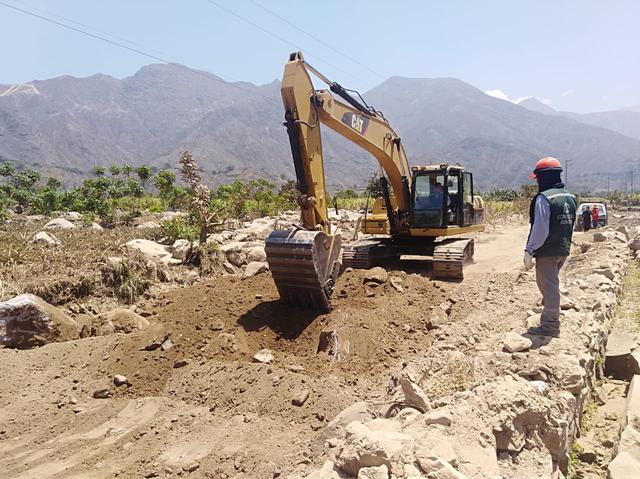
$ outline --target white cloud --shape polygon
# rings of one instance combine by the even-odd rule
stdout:
[[[533,96],[526,96],[511,98],[505,93],[501,90],[498,89],[488,90],[484,91],[484,93],[492,97],[511,102],[515,104],[518,104],[528,99],[534,98],[549,106],[553,103],[550,99],[546,99],[540,98]]]
[[[562,93],[561,94],[562,97],[565,97],[573,94],[575,91],[574,89],[570,89]]]

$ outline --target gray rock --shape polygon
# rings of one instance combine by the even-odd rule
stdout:
[[[191,249],[191,244],[188,240],[184,239],[177,239],[171,247],[172,254],[173,258],[180,260],[184,260]]]
[[[608,238],[608,237],[607,233],[601,232],[597,232],[593,233],[593,242],[605,242]]]
[[[79,337],[81,328],[79,324],[59,309],[51,305],[37,296],[29,294],[22,294],[0,304],[0,343],[11,348],[25,349],[43,345],[52,342],[73,340]]]
[[[429,411],[431,408],[430,402],[428,397],[421,387],[407,378],[403,378],[400,380],[400,384],[404,397],[404,401],[408,406],[413,407],[423,412]]]
[[[82,220],[82,216],[80,213],[71,211],[64,214],[63,218],[69,221],[73,221],[73,222]]]
[[[273,360],[273,355],[271,350],[267,349],[260,349],[253,357],[253,361],[256,362],[260,363],[267,364],[271,363]]]
[[[630,232],[627,226],[625,225],[621,225],[616,228],[615,231],[620,233],[624,235],[627,242],[630,238]]]
[[[73,223],[63,218],[58,218],[52,220],[45,224],[44,228],[49,230],[58,229],[71,229],[77,227]]]
[[[102,389],[98,389],[93,392],[93,398],[98,399],[104,399],[109,398],[111,394],[108,388],[100,388]]]
[[[154,221],[147,221],[137,225],[136,228],[143,229],[145,229],[160,228],[160,224]]]
[[[373,430],[359,422],[353,422],[347,426],[344,444],[336,456],[336,463],[346,473],[357,476],[361,468],[374,467],[386,465],[393,477],[403,477],[404,458],[413,456],[414,442],[411,436],[400,432],[384,430]]]
[[[640,238],[635,238],[628,243],[629,248],[633,251],[636,252],[640,250]]]
[[[529,349],[532,345],[532,341],[529,339],[524,337],[517,333],[513,332],[508,332],[505,336],[503,346],[505,350],[512,353],[524,351]]]
[[[243,252],[239,251],[231,251],[225,254],[228,262],[234,266],[239,267],[244,266],[247,262],[247,257]]]
[[[607,339],[607,344],[605,356],[605,374],[616,379],[629,380],[634,375],[637,364],[632,356],[632,351],[638,347],[638,338],[632,335],[617,333],[610,333]]]
[[[437,410],[433,410],[424,415],[423,422],[428,425],[433,424],[437,424],[445,426],[450,426],[452,423],[452,418],[451,414],[448,410],[438,409]]]
[[[255,246],[249,250],[246,254],[247,260],[250,262],[266,262],[266,257],[265,248],[262,246]]]
[[[116,386],[119,386],[124,385],[128,383],[127,377],[123,375],[117,374],[113,377],[113,381]]]
[[[171,339],[170,340],[169,338],[162,342],[161,346],[160,344],[160,349],[165,352],[168,351],[174,347],[174,345]]]
[[[37,233],[33,236],[32,243],[40,243],[48,245],[55,246],[60,245],[60,241],[53,235],[43,231]]]
[[[615,457],[609,464],[607,470],[607,479],[637,479],[640,468],[640,461],[636,460],[628,452],[622,452]]]
[[[360,469],[357,476],[357,479],[389,479],[389,471],[386,465],[385,464],[375,467],[365,467]]]
[[[450,322],[450,319],[446,312],[440,307],[430,308],[426,322],[426,327],[429,329],[437,329]]]
[[[269,268],[267,263],[263,262],[257,262],[253,261],[247,265],[243,274],[243,278],[249,278],[261,273],[268,271]]]
[[[113,311],[99,315],[98,318],[101,324],[98,328],[97,333],[99,335],[103,335],[112,334],[113,332],[126,333],[130,333],[134,331],[142,330],[149,326],[150,322],[145,318],[138,314],[128,309],[118,309]]]
[[[148,258],[161,261],[163,263],[172,265],[181,264],[181,261],[173,258],[170,252],[163,246],[153,241],[144,239],[135,239],[126,243],[125,246],[128,250],[138,251]]]
[[[366,283],[370,282],[378,284],[383,284],[387,282],[388,278],[388,273],[384,268],[380,267],[375,267],[370,269],[365,272],[364,282]]]
[[[296,406],[301,406],[306,402],[308,398],[310,393],[309,389],[305,388],[297,392],[292,399],[292,404]]]

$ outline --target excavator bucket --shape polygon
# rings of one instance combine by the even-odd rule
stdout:
[[[328,312],[331,308],[330,299],[340,267],[341,235],[328,235],[321,231],[296,230],[273,231],[266,240],[265,249],[268,263],[274,280],[282,300],[293,305],[303,307],[310,307],[322,312]]]

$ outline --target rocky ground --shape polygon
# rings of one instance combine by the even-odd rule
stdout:
[[[0,477],[22,478],[189,477],[232,478],[378,478],[511,478],[562,477],[575,469],[582,408],[589,407],[592,388],[605,388],[609,397],[624,402],[625,383],[600,383],[604,343],[631,256],[627,243],[635,234],[635,218],[620,218],[597,243],[592,234],[576,233],[574,250],[563,273],[564,328],[560,339],[544,340],[520,334],[536,321],[539,297],[532,272],[522,272],[520,265],[527,225],[504,223],[476,236],[476,262],[467,267],[463,283],[434,281],[422,264],[407,260],[399,270],[384,272],[346,271],[338,280],[331,314],[318,315],[281,305],[269,273],[251,263],[263,263],[261,241],[270,229],[285,226],[291,217],[260,220],[210,237],[220,255],[220,272],[210,275],[181,263],[182,249],[191,245],[169,245],[140,252],[171,278],[158,282],[130,307],[117,303],[109,289],[95,288],[79,301],[57,296],[55,328],[14,349],[4,336],[5,348],[0,350]],[[30,243],[42,224],[23,228],[23,260],[5,267],[3,301],[23,292],[36,292],[28,258],[75,258],[75,237],[106,232],[71,233],[47,229],[61,245]],[[101,263],[129,257],[132,239],[160,240],[148,228],[130,230],[113,246],[101,248]],[[599,456],[613,458],[618,438],[593,442]],[[344,234],[350,237],[356,222],[346,214],[339,220]],[[629,238],[613,229],[624,222],[629,225]],[[47,281],[46,266],[34,268]],[[591,410],[592,424],[598,424],[599,412]],[[96,265],[85,251],[83,264]]]

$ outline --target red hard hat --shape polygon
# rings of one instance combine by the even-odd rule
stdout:
[[[560,162],[557,158],[551,157],[545,157],[537,161],[534,171],[529,175],[529,179],[537,179],[536,171],[547,170],[555,170],[562,171],[562,168]]]

